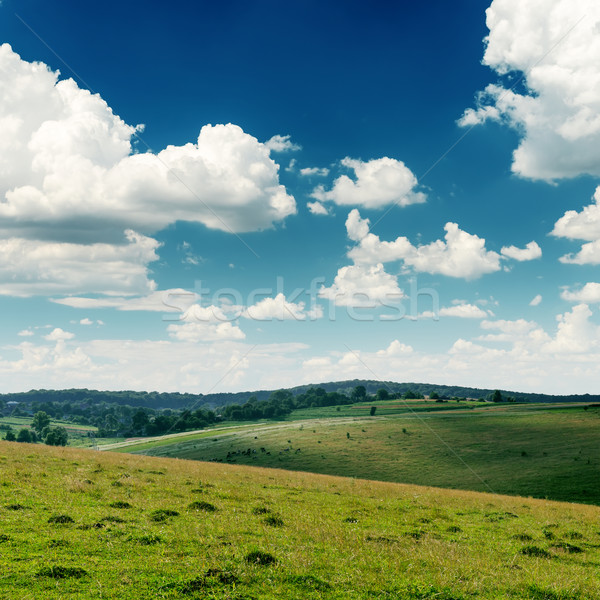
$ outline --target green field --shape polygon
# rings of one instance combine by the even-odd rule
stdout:
[[[394,600],[426,599],[451,600],[510,598],[532,600],[600,600],[600,511],[598,507],[368,481],[302,473],[45,446],[0,442],[0,597],[27,600],[76,598],[81,599],[203,598],[247,600],[313,599]]]
[[[408,408],[397,401],[379,403],[375,417],[368,417],[369,411],[359,406],[296,411],[286,422],[251,424],[237,427],[125,444],[118,450],[158,456],[225,462],[441,487],[474,490],[575,502],[600,504],[600,409],[580,406],[537,405],[443,404],[412,402]]]
[[[57,426],[64,427],[67,431],[69,439],[69,445],[73,446],[86,447],[93,445],[90,435],[97,433],[97,428],[92,426],[82,425],[60,420],[51,419],[50,426],[54,427]],[[16,434],[21,428],[31,429],[32,417],[25,417],[9,416],[7,417],[0,417],[0,425],[10,426]]]

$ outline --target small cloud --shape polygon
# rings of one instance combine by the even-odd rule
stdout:
[[[519,261],[519,262],[533,260],[542,257],[542,251],[539,245],[534,241],[530,241],[524,249],[513,246],[501,247],[501,253],[504,257],[513,259]]]
[[[562,299],[572,302],[582,302],[590,304],[600,302],[600,283],[594,282],[588,282],[581,289],[572,291],[568,289],[564,289],[561,294]]]
[[[93,321],[88,318],[84,318],[79,321],[80,326],[81,325],[92,325],[93,323]]]
[[[288,166],[285,169],[286,172],[294,172],[296,168],[297,160],[295,159],[291,159]]]
[[[29,329],[26,329],[19,332],[18,331],[18,336],[25,337],[29,337],[34,335],[34,332]],[[1,2],[0,4],[1,6]]]
[[[327,176],[330,172],[328,168],[309,167],[300,169],[300,174],[303,176]]]
[[[539,294],[538,294],[530,301],[529,305],[532,306],[538,306],[542,301],[542,296]]]
[[[307,207],[312,214],[317,215],[329,215],[329,212],[325,206],[316,200],[315,202],[308,202]]]
[[[73,333],[65,331],[60,328],[54,328],[52,332],[45,336],[44,335],[44,339],[51,341],[62,341],[69,340],[75,337]]]
[[[272,152],[282,152],[297,151],[301,149],[301,146],[290,141],[290,135],[273,135],[264,145]]]

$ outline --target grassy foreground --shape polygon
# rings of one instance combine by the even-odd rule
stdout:
[[[145,598],[294,599],[481,599],[582,600],[600,599],[600,511],[598,507],[368,481],[267,469],[1,442],[0,453],[0,597],[26,599],[104,598],[125,599]]]

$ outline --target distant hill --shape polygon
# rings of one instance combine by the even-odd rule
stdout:
[[[0,403],[18,402],[28,405],[34,402],[39,404],[47,402],[86,402],[90,404],[111,403],[134,406],[142,406],[157,409],[162,408],[181,409],[195,407],[215,408],[233,404],[244,404],[250,397],[255,396],[260,400],[266,400],[275,390],[260,390],[228,393],[195,394],[174,392],[168,393],[137,391],[108,391],[83,389],[50,390],[42,389],[25,392],[0,394]],[[356,379],[332,382],[309,384],[287,388],[295,395],[301,394],[312,387],[320,387],[329,392],[338,392],[348,394],[357,386],[361,385],[365,387],[368,394],[374,394],[383,387],[390,393],[403,394],[409,390],[425,395],[429,395],[435,392],[441,397],[487,398],[493,393],[494,389],[411,382],[402,383],[389,381],[363,380]],[[536,402],[600,402],[600,395],[581,394],[565,395],[554,395],[518,392],[507,390],[500,390],[505,397],[509,396],[521,401]]]

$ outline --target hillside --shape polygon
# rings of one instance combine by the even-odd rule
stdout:
[[[295,411],[283,422],[259,421],[251,425],[207,431],[203,433],[128,442],[121,447],[122,451],[143,453],[152,455],[244,464],[442,487],[494,492],[560,500],[600,504],[600,408],[571,404],[541,404],[439,403],[419,401],[389,401],[361,403],[347,406],[315,408]],[[376,417],[369,416],[371,406],[376,406]]]
[[[26,600],[74,598],[136,599],[140,598],[299,599],[493,599],[502,598],[570,600],[600,599],[597,566],[600,560],[600,508],[526,499],[237,466],[155,458],[2,442],[0,448],[2,470],[0,490],[0,545],[3,567],[0,577],[0,596]]]

